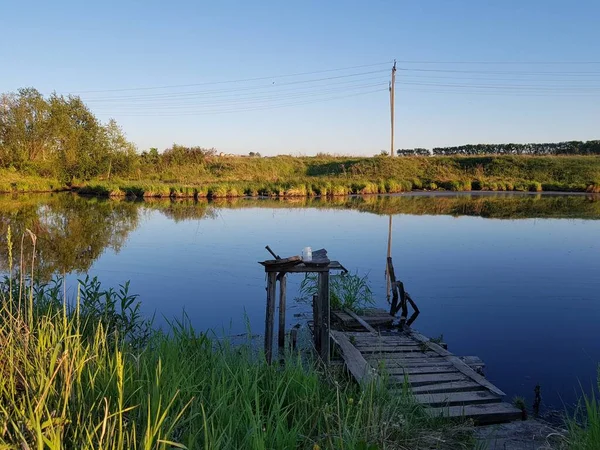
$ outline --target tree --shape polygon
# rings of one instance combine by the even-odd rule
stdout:
[[[74,178],[88,179],[99,174],[115,172],[129,172],[137,159],[134,145],[127,141],[121,129],[113,119],[106,126],[98,120],[80,98],[75,96],[63,97],[53,93],[48,99],[33,88],[25,88],[15,93],[3,94],[0,98],[0,167],[14,167],[21,170],[27,167],[35,169],[40,175],[53,175],[68,183]]]
[[[109,165],[107,177],[110,178],[111,170],[120,173],[130,173],[136,161],[136,146],[127,140],[121,128],[114,119],[110,119],[108,123],[104,128],[104,132],[107,140],[108,149]]]
[[[2,96],[0,111],[0,163],[5,166],[13,166],[19,169],[23,168],[29,162],[39,158],[45,159],[51,142],[49,109],[47,103],[39,92],[33,88],[19,89],[18,94],[6,94]]]

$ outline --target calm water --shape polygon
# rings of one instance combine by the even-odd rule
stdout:
[[[498,384],[509,396],[520,395],[531,401],[535,384],[540,382],[545,403],[559,407],[574,400],[580,384],[592,386],[600,356],[600,197],[576,196],[514,195],[420,195],[339,199],[330,202],[307,200],[286,203],[273,200],[240,200],[209,203],[186,201],[128,202],[91,199],[62,195],[0,198],[0,213],[3,237],[9,222],[16,237],[27,227],[37,233],[41,276],[50,277],[52,273],[67,273],[67,286],[72,294],[83,271],[98,276],[107,287],[131,280],[131,290],[140,294],[144,312],[159,323],[185,311],[198,330],[212,328],[230,334],[245,332],[244,315],[249,319],[253,332],[261,333],[264,325],[265,275],[257,261],[270,258],[264,247],[267,243],[282,256],[298,254],[303,247],[327,248],[330,256],[352,270],[368,276],[379,307],[386,307],[384,274],[389,214],[393,217],[393,255],[396,272],[423,312],[413,326],[428,336],[444,336],[450,350],[460,355],[476,355],[485,360],[487,377]],[[292,326],[306,307],[297,303],[289,310],[288,321]],[[294,298],[301,278],[290,276],[289,296]],[[6,261],[6,243],[2,244],[2,260]]]

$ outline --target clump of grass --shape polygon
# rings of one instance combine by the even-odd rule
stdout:
[[[374,297],[369,285],[367,275],[361,277],[358,273],[352,274],[347,273],[345,274],[336,274],[330,276],[330,304],[332,309],[348,309],[355,312],[361,312],[366,308],[375,305]],[[300,294],[305,301],[311,299],[318,291],[317,275],[312,274],[307,274],[301,283],[300,288]]]
[[[521,410],[522,418],[522,420],[527,420],[528,415],[527,414],[527,409],[526,402],[524,398],[519,396],[517,396],[513,398],[513,405],[517,408]]]
[[[595,392],[588,395],[584,393],[582,398],[574,414],[567,420],[567,428],[568,432],[567,437],[568,448],[571,450],[591,450],[600,448],[600,400]],[[600,393],[600,366],[598,367],[598,375],[597,388]]]

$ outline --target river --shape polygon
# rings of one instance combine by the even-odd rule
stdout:
[[[1,196],[2,270],[7,270],[6,233],[9,224],[17,242],[27,227],[37,235],[38,269],[43,279],[64,275],[68,294],[74,297],[78,280],[85,273],[99,277],[104,286],[116,286],[130,279],[132,292],[139,294],[143,312],[159,326],[185,312],[197,330],[213,329],[218,335],[244,333],[248,322],[253,333],[263,333],[266,277],[257,261],[271,258],[264,248],[267,244],[282,256],[298,255],[303,247],[324,248],[352,272],[367,276],[379,307],[387,308],[384,277],[389,220],[392,216],[392,254],[397,275],[422,311],[414,327],[427,336],[442,336],[452,352],[461,355],[478,355],[486,364],[486,376],[512,397],[518,395],[531,401],[535,384],[540,383],[545,404],[559,408],[574,401],[581,390],[594,384],[600,355],[600,196],[577,195],[517,194],[450,194],[444,193],[281,201],[273,199],[242,199],[202,202],[187,200],[132,201],[85,198],[72,194]],[[289,327],[301,320],[307,305],[292,301],[288,313]],[[296,298],[301,276],[290,276],[288,298]]]

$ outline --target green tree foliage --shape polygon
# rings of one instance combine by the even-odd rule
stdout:
[[[137,160],[134,144],[127,141],[122,131],[115,121],[111,119],[106,125],[100,122],[79,97],[53,94],[47,98],[33,88],[25,88],[15,93],[3,94],[0,98],[0,167],[13,167],[18,170],[27,170],[44,175],[52,175],[68,183],[76,178],[85,180],[102,175],[109,177],[111,173],[127,174],[131,172]]]
[[[165,150],[161,155],[163,164],[170,166],[172,165],[176,166],[180,165],[199,164],[204,163],[207,158],[215,155],[216,151],[214,148],[208,149],[197,146],[192,147],[188,147],[176,144],[173,144],[171,148]]]

